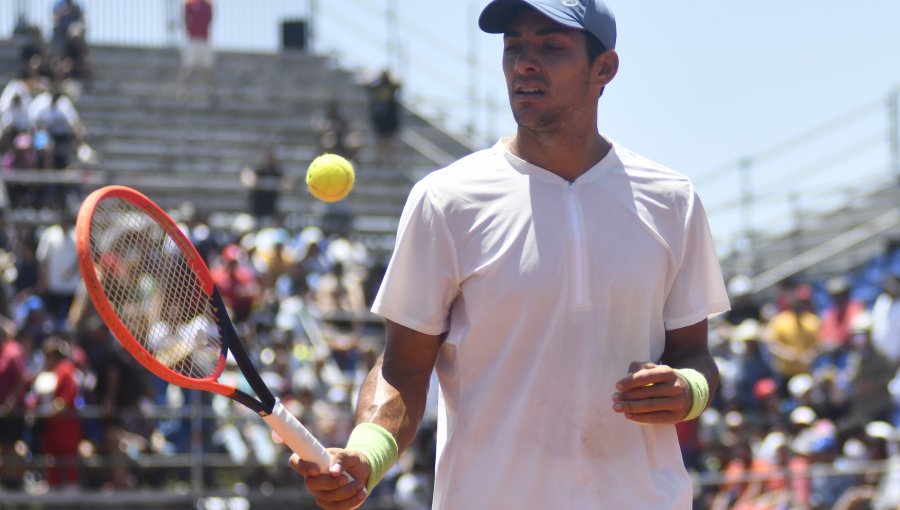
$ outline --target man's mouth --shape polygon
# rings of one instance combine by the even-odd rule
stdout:
[[[515,88],[515,92],[516,96],[523,97],[530,97],[543,96],[545,91],[542,88],[533,86],[519,86]]]

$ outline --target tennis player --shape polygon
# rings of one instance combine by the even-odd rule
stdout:
[[[331,450],[335,462],[327,474],[294,457],[291,462],[323,509],[356,509],[396,457],[411,443],[423,414],[429,377],[434,368],[441,384],[434,510],[518,509],[691,509],[692,485],[682,460],[674,424],[700,415],[718,384],[718,373],[707,347],[707,319],[730,308],[704,210],[688,178],[623,148],[598,131],[598,98],[617,73],[616,22],[602,0],[493,0],[482,11],[478,25],[487,33],[503,33],[503,65],[512,112],[518,125],[515,135],[425,177],[414,187],[402,213],[395,250],[372,310],[387,320],[387,342],[383,357],[368,377],[359,397],[356,427],[345,449]]]

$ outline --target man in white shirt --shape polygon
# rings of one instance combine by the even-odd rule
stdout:
[[[80,282],[80,275],[78,270],[75,234],[75,226],[71,213],[62,210],[60,222],[46,228],[40,235],[36,252],[36,257],[40,265],[40,278],[39,285],[49,312],[53,315],[58,327],[63,325],[68,315],[77,288]]]
[[[423,414],[430,373],[436,369],[440,392],[434,509],[691,509],[692,483],[683,464],[674,424],[701,414],[718,383],[718,372],[707,347],[707,318],[729,310],[727,295],[703,207],[688,178],[637,155],[597,132],[598,99],[618,70],[615,19],[600,0],[494,0],[482,12],[478,25],[487,32],[504,34],[503,67],[517,134],[425,177],[413,189],[402,213],[395,250],[372,310],[387,320],[386,351],[361,388],[354,431],[345,449],[331,449],[333,463],[326,472],[293,456],[291,462],[323,509],[358,508],[395,456],[410,445]]]
[[[46,92],[36,97],[32,102],[29,108],[29,115],[36,126],[41,125],[46,127],[53,140],[53,168],[62,169],[68,166],[69,159],[77,146],[85,141],[86,130],[74,105],[70,99],[59,90]]]
[[[27,110],[33,97],[32,92],[27,83],[28,73],[22,72],[18,77],[11,80],[5,85],[0,95],[0,112],[3,112],[10,108],[14,97],[18,96],[23,107]]]
[[[883,291],[877,298],[873,305],[871,313],[872,323],[872,342],[874,347],[892,363],[895,368],[900,366],[900,298],[900,274],[889,274],[885,279]]]

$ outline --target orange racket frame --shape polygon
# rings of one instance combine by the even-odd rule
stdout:
[[[76,224],[76,243],[79,267],[88,294],[101,318],[125,349],[146,368],[159,377],[172,383],[185,388],[209,391],[229,397],[236,391],[234,387],[220,383],[215,379],[223,367],[216,367],[215,375],[202,379],[197,379],[186,377],[169,369],[153,357],[130,332],[107,299],[101,282],[94,265],[90,239],[91,222],[98,203],[103,200],[114,198],[120,198],[139,208],[155,219],[160,226],[178,243],[189,264],[201,283],[206,294],[212,299],[215,293],[215,287],[208,268],[196,249],[167,214],[146,196],[130,188],[123,186],[109,186],[95,191],[86,198],[80,208]],[[219,363],[224,366],[225,360],[223,356]],[[225,348],[231,347],[223,342]]]
[[[156,204],[140,192],[124,186],[108,186],[92,192],[84,201],[79,211],[76,224],[76,242],[79,268],[88,293],[100,317],[123,347],[144,367],[165,381],[185,388],[208,391],[225,396],[242,404],[258,413],[289,447],[303,459],[314,462],[324,471],[330,466],[330,455],[321,444],[283,405],[266,386],[239,339],[207,266],[193,245],[173,220]],[[122,321],[108,299],[96,270],[91,243],[91,224],[99,203],[109,199],[121,199],[149,215],[179,247],[188,265],[198,278],[203,292],[208,296],[221,334],[222,343],[220,357],[210,376],[199,378],[190,378],[170,369],[156,359],[132,334]],[[232,354],[239,367],[258,399],[231,386],[217,381],[224,368],[228,351]]]

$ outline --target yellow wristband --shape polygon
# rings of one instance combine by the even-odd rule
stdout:
[[[691,391],[692,399],[691,406],[687,414],[682,421],[688,421],[696,418],[705,410],[710,398],[709,383],[703,374],[696,370],[688,368],[674,370],[681,376],[688,382]]]
[[[374,423],[361,423],[354,428],[348,440],[346,449],[360,452],[366,457],[371,469],[366,485],[369,492],[377,485],[388,470],[397,461],[399,448],[393,435],[386,429]]]

